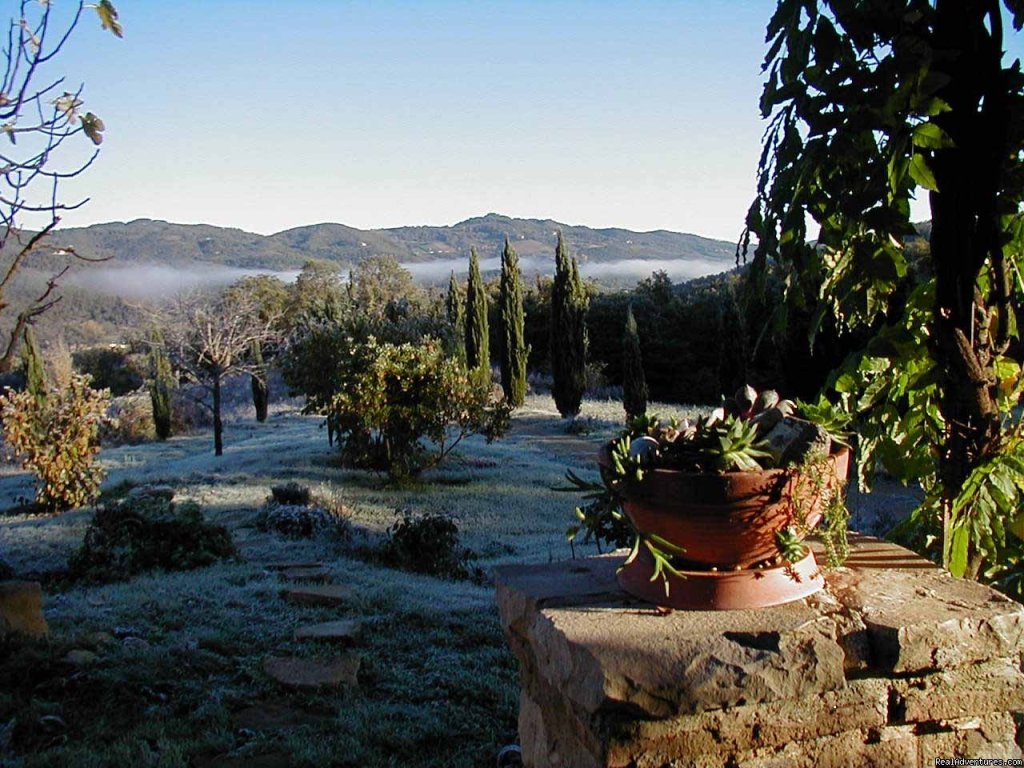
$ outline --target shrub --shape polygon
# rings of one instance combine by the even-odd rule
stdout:
[[[469,562],[476,557],[471,550],[461,547],[457,524],[451,517],[437,513],[414,514],[411,510],[400,510],[395,513],[400,518],[387,529],[387,537],[378,550],[379,560],[391,567],[451,579],[483,578],[479,568],[469,569]]]
[[[480,381],[455,360],[445,356],[439,343],[432,339],[416,344],[378,344],[373,338],[354,352],[365,362],[349,369],[360,372],[344,383],[332,400],[330,417],[340,437],[344,459],[354,465],[384,471],[397,480],[439,463],[469,434],[482,433],[490,440],[505,433],[509,422],[509,407],[494,395],[490,383]]]
[[[340,538],[349,538],[345,532],[349,526],[347,516],[315,506],[309,506],[298,504],[272,504],[263,510],[257,523],[257,528],[264,531],[272,531],[289,537],[300,538],[310,538],[323,533],[333,532]]]
[[[154,422],[151,397],[143,393],[136,393],[114,398],[108,410],[108,417],[101,431],[102,443],[135,444],[150,441],[157,437]]]
[[[91,502],[97,497],[104,472],[97,462],[99,429],[109,404],[109,391],[93,390],[89,385],[89,377],[73,373],[66,388],[50,391],[45,398],[35,398],[30,390],[18,393],[8,391],[0,396],[0,413],[5,441],[21,458],[23,467],[32,471],[37,478],[36,502],[49,512],[59,512]]]
[[[162,496],[136,496],[120,500],[108,506],[98,507],[93,520],[86,532],[82,546],[69,558],[69,571],[73,579],[89,582],[106,582],[124,580],[137,573],[153,569],[174,570],[192,570],[235,555],[236,551],[228,531],[222,526],[206,523],[199,506],[191,502],[178,505]]]
[[[297,482],[292,481],[283,485],[271,486],[271,497],[274,502],[281,505],[309,505],[311,498],[311,492],[308,487],[299,485]]]

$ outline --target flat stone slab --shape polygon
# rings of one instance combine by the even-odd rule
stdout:
[[[300,627],[295,630],[294,636],[296,640],[316,640],[330,642],[342,645],[351,645],[355,643],[362,631],[362,624],[358,620],[345,619]]]
[[[326,722],[329,718],[300,710],[272,701],[260,702],[232,714],[231,718],[232,726],[236,729],[244,729],[256,731],[275,731],[290,730],[307,726],[317,726]]]
[[[347,654],[343,656],[327,660],[279,657],[269,657],[264,660],[263,667],[266,674],[286,687],[307,689],[311,688],[353,686],[358,684],[357,676],[361,663],[360,657],[354,654]]]
[[[307,561],[297,561],[295,562],[275,562],[263,564],[262,567],[267,570],[274,571],[281,571],[299,569],[303,569],[324,568],[323,562]]]
[[[280,594],[286,600],[293,603],[302,605],[329,606],[343,605],[351,599],[353,592],[350,587],[343,585],[323,585],[319,586],[311,586],[291,587],[282,590]]]
[[[324,568],[314,567],[303,567],[297,568],[283,569],[278,572],[281,579],[289,582],[298,583],[323,582],[331,582],[333,579],[331,572]]]
[[[50,632],[42,612],[42,590],[39,582],[9,580],[0,582],[0,637],[15,633],[37,638],[45,637]]]

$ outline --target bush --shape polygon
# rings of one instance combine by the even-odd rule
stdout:
[[[58,512],[86,504],[97,498],[104,472],[97,462],[99,429],[109,404],[109,392],[93,390],[89,385],[89,377],[79,374],[71,374],[67,387],[51,391],[43,398],[36,398],[30,390],[16,393],[9,391],[0,396],[0,413],[5,441],[21,458],[23,467],[32,471],[37,478],[36,502],[49,512]]]
[[[429,513],[417,516],[411,510],[399,510],[396,514],[400,518],[387,529],[387,537],[378,550],[379,559],[390,567],[451,579],[482,579],[482,571],[478,568],[469,569],[469,564],[475,557],[471,550],[461,547],[457,524],[453,519],[443,514]]]
[[[384,471],[396,479],[415,475],[425,468],[437,465],[468,435],[481,432],[490,440],[503,434],[508,428],[510,410],[500,397],[495,397],[490,382],[477,381],[455,360],[445,356],[439,343],[432,339],[416,344],[378,344],[373,338],[354,353],[365,362],[350,369],[359,372],[344,382],[332,401],[329,419],[338,431],[344,459],[354,465]]]
[[[308,487],[299,485],[297,482],[292,481],[283,485],[271,486],[271,496],[273,501],[281,505],[300,505],[305,506],[310,504],[311,496],[311,492]]]
[[[348,515],[326,510],[320,507],[295,504],[272,504],[263,510],[257,522],[257,529],[264,531],[272,531],[292,538],[311,538],[324,533],[332,533],[336,538],[344,540],[350,538]]]
[[[136,393],[114,398],[108,411],[108,418],[101,432],[102,442],[118,444],[134,444],[151,441],[157,437],[153,417],[152,402],[149,396],[143,393]]]
[[[108,506],[98,507],[93,520],[86,532],[82,546],[69,560],[70,576],[76,580],[99,583],[129,579],[135,573],[156,569],[175,571],[195,569],[235,555],[236,551],[228,531],[222,526],[206,523],[199,506],[190,502],[179,505],[161,496],[136,496],[120,500]]]

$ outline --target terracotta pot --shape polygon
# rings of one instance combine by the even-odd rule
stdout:
[[[774,534],[793,523],[796,509],[805,515],[809,525],[816,525],[822,515],[821,500],[814,495],[811,481],[793,469],[715,473],[696,473],[665,469],[646,470],[640,482],[626,481],[620,490],[626,512],[639,531],[656,535],[685,550],[686,565],[698,569],[722,569],[748,568],[778,555]],[[829,456],[830,487],[845,482],[849,467],[849,449],[843,448]],[[605,448],[599,459],[604,472],[610,465],[610,458]]]

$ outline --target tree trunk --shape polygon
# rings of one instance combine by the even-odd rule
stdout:
[[[221,375],[216,375],[213,379],[212,395],[213,405],[214,438],[215,448],[215,455],[220,457],[223,453],[223,427],[221,415]]]
[[[950,51],[949,81],[937,94],[953,108],[935,119],[953,141],[953,147],[936,151],[931,164],[939,191],[929,193],[932,214],[931,257],[936,279],[936,291],[932,338],[933,352],[942,376],[940,409],[947,428],[938,463],[943,492],[944,557],[948,565],[950,508],[968,476],[990,452],[1000,437],[1000,420],[995,398],[994,352],[987,331],[988,299],[976,292],[976,280],[988,257],[1000,258],[998,241],[993,235],[998,229],[996,203],[1007,136],[992,130],[1001,100],[998,91],[1004,87],[1000,64],[1001,34],[985,29],[986,4],[961,0],[939,0],[935,28],[936,48]],[[981,562],[971,551],[968,576],[976,576]]]

